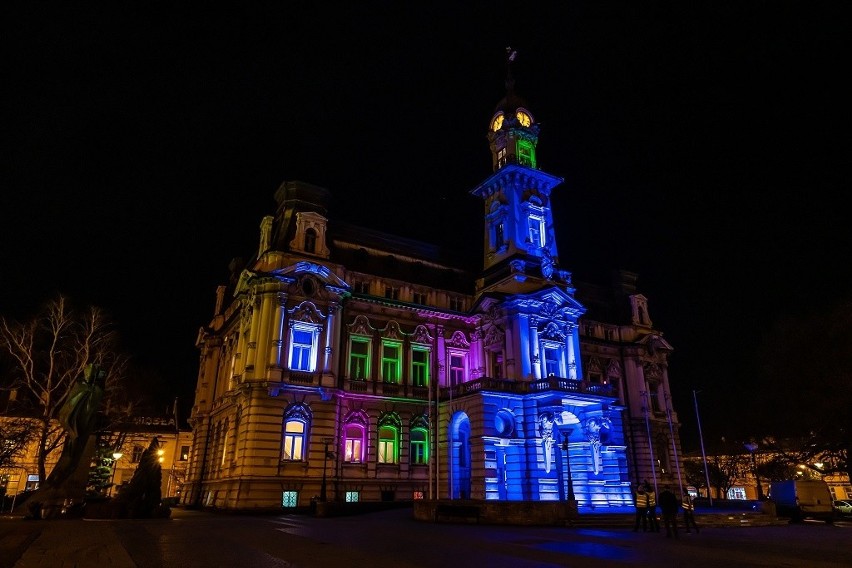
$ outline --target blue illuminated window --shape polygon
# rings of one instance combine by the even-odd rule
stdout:
[[[543,233],[543,219],[540,217],[531,215],[529,218],[529,237],[531,245],[536,248],[540,248],[544,246]]]
[[[290,370],[311,372],[315,370],[315,342],[318,335],[318,327],[301,324],[295,324],[291,330],[290,341]]]

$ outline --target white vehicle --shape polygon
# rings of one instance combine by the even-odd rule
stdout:
[[[824,520],[829,523],[833,522],[835,514],[833,504],[833,500],[827,484],[820,480],[786,480],[786,481],[771,482],[770,495],[771,500],[775,502],[778,517],[789,517],[794,522],[799,522],[806,518],[811,518]]]

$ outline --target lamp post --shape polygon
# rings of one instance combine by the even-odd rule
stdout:
[[[117,462],[123,455],[123,453],[117,451],[112,454],[113,459],[112,470],[112,474],[110,484],[110,488],[109,495],[112,496],[114,489],[114,480],[117,467]]]
[[[571,473],[570,464],[569,439],[572,429],[570,428],[565,428],[561,430],[563,436],[562,449],[565,456],[566,468],[565,467],[567,486],[567,500],[570,502],[575,501],[575,497]]]
[[[324,456],[322,478],[321,484],[320,501],[324,503],[327,499],[327,478],[326,474],[327,470],[327,461],[329,457],[330,452],[328,450],[329,445],[333,443],[333,439],[329,438],[323,438],[324,450]]]
[[[750,452],[753,470],[753,474],[755,478],[757,487],[757,499],[761,501],[764,500],[764,497],[758,473],[755,453],[758,448],[758,444],[754,442],[749,442],[744,444],[744,447]]]

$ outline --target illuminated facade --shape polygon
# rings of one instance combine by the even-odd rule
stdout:
[[[261,221],[258,253],[245,265],[232,263],[232,282],[218,288],[213,319],[199,332],[200,366],[192,422],[194,430],[193,454],[182,503],[230,509],[264,509],[308,506],[312,499],[354,502],[427,498],[521,501],[576,500],[581,510],[632,506],[631,481],[649,479],[677,483],[678,423],[669,405],[667,363],[671,347],[652,326],[646,298],[635,290],[635,274],[621,272],[612,287],[573,284],[571,274],[559,267],[551,195],[563,181],[536,168],[539,127],[526,105],[516,95],[511,81],[488,126],[494,173],[469,193],[483,202],[483,255],[479,271],[468,270],[475,263],[450,260],[435,246],[338,223],[327,217],[328,191],[302,182],[285,182],[276,193],[277,211]]]

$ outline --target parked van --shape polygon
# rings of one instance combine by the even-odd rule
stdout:
[[[778,517],[789,517],[794,522],[799,522],[805,518],[812,518],[824,520],[830,524],[834,519],[833,501],[828,485],[823,480],[788,480],[784,481],[772,482],[770,488],[770,499],[775,502]]]

